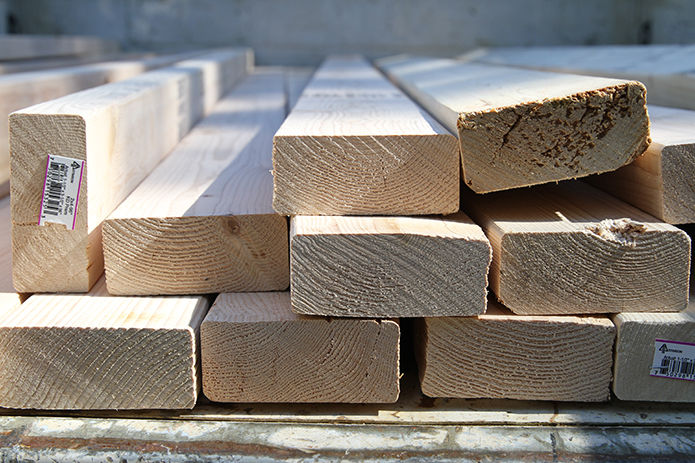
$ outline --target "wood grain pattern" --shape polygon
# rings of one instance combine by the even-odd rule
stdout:
[[[612,388],[615,395],[622,400],[658,402],[695,402],[695,382],[691,381],[650,376],[654,356],[655,340],[659,339],[680,342],[695,343],[695,294],[691,293],[690,302],[686,310],[679,313],[624,313],[611,316],[617,328],[617,336],[614,361],[614,377]]]
[[[198,294],[243,291],[286,290],[289,284],[288,220],[272,210],[272,137],[284,120],[286,102],[283,70],[257,70],[221,99],[208,117],[203,119],[103,223],[103,246],[107,285],[110,293],[121,295]]]
[[[24,409],[176,409],[193,408],[198,392],[197,332],[209,306],[207,299],[201,296],[145,298],[127,298],[108,295],[103,277],[88,294],[33,295],[22,306],[22,310],[0,317],[0,375],[4,378],[0,385],[0,407]]]
[[[483,64],[470,64],[444,59],[397,56],[376,61],[379,68],[459,138],[464,182],[478,194],[581,177],[596,173],[614,170],[630,162],[645,151],[649,142],[649,123],[645,103],[645,88],[641,83],[602,78],[550,73]]]
[[[84,56],[106,54],[118,51],[118,43],[114,40],[108,40],[96,37],[57,35],[35,35],[13,34],[0,36],[0,60],[11,60],[66,56]]]
[[[695,110],[695,77],[692,72],[695,68],[695,46],[691,45],[621,45],[599,46],[545,47],[482,49],[461,59],[562,72],[636,80],[644,83],[648,91],[648,100],[650,104]]]
[[[201,54],[203,52],[189,52],[150,57],[114,60],[92,64],[40,71],[28,72],[0,76],[0,196],[9,193],[9,184],[3,187],[10,179],[9,126],[8,118],[10,113],[44,102],[107,83],[119,82],[141,74],[146,71],[170,65],[179,61]]]
[[[388,403],[397,401],[399,394],[399,362],[400,330],[398,321],[358,319],[331,319],[299,315],[291,312],[289,292],[274,293],[252,293],[220,294],[201,327],[201,345],[204,394],[211,400],[222,402],[278,402]]]
[[[684,232],[584,183],[577,181],[485,195],[476,195],[469,191],[462,191],[462,209],[485,230],[493,249],[493,258],[490,270],[490,287],[500,301],[515,313],[528,315],[633,312],[671,312],[683,310],[687,306],[690,263],[690,239]]]
[[[278,213],[289,215],[299,214],[310,215],[415,215],[457,212],[458,206],[459,162],[455,138],[411,101],[361,57],[329,57],[316,72],[294,108],[275,136],[273,153],[274,193],[273,206]]]
[[[612,353],[615,331],[613,323],[605,316],[584,317],[570,316],[516,316],[498,304],[491,302],[487,314],[470,317],[449,317],[417,319],[415,332],[416,352],[422,392],[431,397],[468,398],[504,398],[526,400],[597,402],[608,400],[611,377]]]
[[[668,223],[675,224],[695,223],[695,134],[693,130],[695,123],[695,111],[649,105],[652,141],[645,153],[630,164],[615,171],[585,179],[591,184],[643,210]]]
[[[121,82],[98,87],[27,108],[10,116],[10,143],[12,170],[12,198],[14,285],[19,291],[44,292],[86,292],[103,272],[103,259],[101,249],[101,223],[188,131],[193,124],[211,110],[213,103],[245,73],[250,62],[247,49],[223,49]],[[74,231],[59,224],[37,225],[45,176],[46,159],[50,152],[86,161]]]
[[[305,314],[350,317],[392,317],[465,316],[484,313],[486,305],[487,274],[491,256],[490,245],[479,227],[471,222],[465,214],[443,217],[346,217],[296,216],[291,219],[290,234],[290,274],[293,311]]]

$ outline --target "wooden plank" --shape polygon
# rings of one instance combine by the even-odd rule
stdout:
[[[690,238],[684,232],[584,183],[576,181],[485,195],[476,195],[469,191],[462,191],[462,209],[485,230],[493,249],[493,258],[490,271],[490,287],[500,301],[515,313],[528,315],[639,312],[671,312],[683,310],[687,306],[690,263]]]
[[[615,171],[585,179],[591,184],[643,210],[668,223],[675,224],[695,223],[695,130],[695,111],[649,105],[652,142],[646,152],[630,164]]]
[[[204,395],[214,402],[284,402],[387,403],[396,402],[399,396],[399,366],[400,328],[397,320],[333,319],[300,315],[291,312],[289,292],[253,293],[220,294],[201,326],[202,379]]]
[[[49,35],[12,35],[0,35],[0,60],[10,60],[65,56],[86,56],[113,53],[118,51],[119,47],[117,41],[94,37],[84,36]]]
[[[608,401],[610,394],[611,369],[615,327],[606,316],[525,316],[513,315],[501,305],[491,302],[487,314],[470,317],[447,317],[417,319],[415,330],[415,346],[422,391],[426,396],[457,398],[505,398],[525,400],[593,402]]]
[[[650,104],[695,110],[695,45],[670,45],[630,45],[551,47],[519,47],[482,49],[460,59],[561,72],[636,80],[644,83],[648,90],[648,100]]]
[[[76,92],[107,83],[118,82],[138,75],[146,71],[170,65],[182,60],[194,57],[203,52],[189,52],[185,53],[112,61],[58,69],[13,74],[0,77],[0,197],[9,194],[10,165],[8,117],[10,113]]]
[[[293,311],[301,314],[352,317],[391,317],[466,316],[484,313],[486,306],[487,275],[491,257],[490,245],[480,228],[463,213],[445,217],[348,217],[296,216],[291,219],[290,234],[290,274]]]
[[[649,124],[645,103],[645,88],[638,82],[541,72],[484,64],[468,64],[446,59],[397,56],[377,61],[377,66],[459,138],[464,182],[478,194],[581,177],[592,174],[614,170],[630,162],[645,151],[649,142]]]
[[[0,317],[0,407],[23,409],[83,409],[100,410],[151,409],[177,409],[194,408],[199,390],[197,340],[200,325],[209,307],[209,301],[203,296],[143,298],[130,298],[109,296],[103,277],[88,294],[33,295],[23,304],[21,310]]]
[[[103,248],[108,291],[118,295],[203,294],[223,292],[285,290],[289,284],[288,222],[286,218],[275,213],[272,207],[273,180],[272,175],[272,139],[285,117],[284,73],[280,68],[255,72],[218,102],[211,114],[200,122],[103,223]]]
[[[214,52],[121,82],[102,86],[28,108],[10,115],[10,141],[12,172],[11,192],[12,198],[14,285],[21,292],[86,292],[102,273],[101,223],[175,145],[202,116],[208,113],[220,96],[243,76],[250,63],[250,51],[241,49],[228,49]],[[38,226],[46,176],[48,156],[56,154],[85,162],[86,172],[82,179],[73,231],[62,224],[50,223]]]
[[[656,371],[652,369],[655,353],[664,343],[655,340],[663,340],[695,344],[695,294],[691,294],[691,302],[685,311],[678,313],[653,313],[648,314],[628,313],[612,315],[617,331],[614,364],[614,377],[612,387],[614,393],[620,400],[659,402],[695,402],[695,381],[651,376]],[[690,372],[695,366],[695,357],[687,355],[687,350],[684,358],[690,358]],[[683,356],[683,354],[669,353],[675,359]]]
[[[457,212],[458,206],[459,162],[455,138],[420,109],[361,57],[329,57],[319,68],[294,108],[275,136],[273,153],[274,177],[274,208],[279,213],[287,215],[301,214],[308,215],[414,215]]]

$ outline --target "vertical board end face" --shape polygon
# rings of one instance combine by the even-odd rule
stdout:
[[[615,329],[608,319],[580,319],[548,321],[546,317],[525,317],[484,315],[479,317],[461,318],[433,318],[418,322],[416,330],[416,354],[423,393],[432,397],[481,398],[591,402],[600,402],[609,400],[613,342],[615,338]]]
[[[400,328],[397,322],[386,320],[329,319],[296,315],[290,309],[289,293],[241,293],[220,295],[201,328],[203,392],[210,400],[222,402],[331,403],[388,403],[397,401],[399,393],[399,370]]]
[[[461,114],[457,123],[462,159],[464,182],[477,193],[485,193],[581,177],[614,170],[631,162],[645,152],[651,140],[649,134],[649,121],[646,108],[646,90],[640,82],[627,82],[622,84],[583,92],[566,96],[490,110]]]
[[[490,244],[478,226],[462,220],[457,214],[458,219],[433,217],[348,217],[296,216],[292,218],[290,277],[293,309],[298,313],[328,316],[380,318],[401,317],[467,316],[485,313],[487,277],[491,254]]]

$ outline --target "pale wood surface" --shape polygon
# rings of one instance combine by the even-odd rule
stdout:
[[[9,311],[16,309],[21,303],[25,296],[17,293],[12,284],[12,257],[11,232],[10,197],[0,200],[0,316]]]
[[[197,332],[209,306],[209,301],[202,296],[143,298],[130,298],[109,296],[102,278],[88,294],[33,295],[22,305],[22,309],[0,317],[0,407],[10,408],[55,409],[172,409],[193,408],[199,389],[198,378]]]
[[[111,294],[129,295],[176,294],[200,294],[241,291],[286,290],[289,284],[288,224],[286,218],[275,213],[272,208],[272,138],[284,119],[286,102],[283,69],[257,70],[220,100],[209,116],[203,119],[103,223],[103,246],[107,286]]]
[[[691,293],[689,306],[685,311],[678,313],[652,313],[648,314],[626,313],[613,315],[612,318],[617,328],[617,336],[615,349],[613,391],[620,400],[659,402],[695,402],[695,381],[655,377],[650,376],[651,368],[654,358],[655,340],[659,339],[680,342],[695,343],[695,294]]]
[[[31,59],[36,58],[66,56],[83,56],[113,53],[119,50],[118,43],[114,40],[108,40],[101,38],[84,36],[48,35],[35,35],[13,34],[0,36],[0,60]]]
[[[457,212],[458,206],[459,162],[455,138],[411,101],[361,57],[329,57],[316,72],[294,108],[275,136],[273,155],[275,191],[273,206],[278,213],[289,215],[354,215],[367,214],[396,215],[415,215]]]
[[[486,314],[473,317],[447,317],[418,319],[415,328],[416,355],[422,390],[425,395],[432,397],[475,398],[506,398],[524,400],[595,402],[608,401],[611,377],[612,353],[615,331],[613,323],[605,316],[584,317],[570,316],[522,316],[514,315],[497,303],[491,302]]]
[[[285,74],[285,82],[288,101],[287,103],[288,111],[293,109],[299,99],[301,94],[313,75],[316,69],[311,67],[287,67]]]
[[[409,317],[464,316],[484,313],[486,305],[487,274],[491,257],[490,245],[481,229],[463,213],[443,217],[348,217],[296,216],[291,219],[290,236],[292,309],[303,314],[352,317]]]
[[[542,47],[481,49],[467,56],[462,56],[462,60],[501,64],[554,71],[637,80],[644,83],[648,90],[648,103],[653,104],[695,110],[695,45],[614,45],[604,46]]]
[[[289,402],[382,403],[396,402],[399,395],[399,370],[400,328],[397,320],[333,319],[300,315],[291,312],[289,292],[220,294],[201,326],[201,342],[203,382],[203,392],[210,400],[224,402]]]
[[[185,53],[116,60],[92,64],[39,71],[25,72],[0,76],[0,186],[10,180],[10,165],[8,117],[10,113],[44,102],[107,83],[119,82],[138,75],[146,71],[170,65],[179,61],[201,54],[203,52],[189,52]],[[8,184],[6,191],[10,192]]]
[[[502,302],[514,312],[521,314],[558,314],[644,312],[671,312],[683,310],[687,306],[690,263],[690,238],[682,231],[582,182],[576,181],[521,190],[482,195],[462,190],[462,209],[485,230],[493,249],[493,259],[490,269],[490,288]]]
[[[18,290],[37,292],[86,292],[104,270],[101,248],[101,223],[212,106],[217,99],[244,75],[250,63],[250,51],[242,49],[227,49],[217,51],[117,83],[106,85],[33,106],[10,116],[12,179],[11,187],[12,203],[14,270],[14,285]],[[86,161],[74,231],[59,224],[37,225],[45,176],[46,159],[50,152]]]
[[[646,152],[630,164],[615,171],[586,179],[591,184],[643,210],[668,223],[675,224],[695,223],[695,111],[649,105],[652,142]]]
[[[649,124],[645,103],[645,88],[638,82],[526,70],[494,65],[461,63],[455,60],[404,56],[379,59],[377,66],[453,133],[458,133],[465,184],[478,193],[482,193],[581,177],[596,173],[614,170],[644,153],[649,141]]]

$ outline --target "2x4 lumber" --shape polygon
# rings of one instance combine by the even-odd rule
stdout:
[[[287,106],[288,108],[288,112],[293,109],[314,73],[317,69],[310,67],[286,67],[286,86],[288,102]]]
[[[0,407],[21,409],[102,410],[151,409],[190,409],[195,405],[199,389],[198,332],[209,307],[209,301],[202,296],[135,298],[109,296],[103,277],[88,294],[43,294],[30,296],[20,310],[4,315],[0,320]]]
[[[630,162],[645,151],[649,142],[649,124],[645,102],[645,89],[642,83],[603,78],[551,73],[484,64],[467,64],[453,60],[422,57],[397,56],[377,61],[377,66],[446,127],[459,136],[463,181],[478,194],[581,177],[596,173],[614,170]]]
[[[106,40],[102,38],[83,36],[60,36],[38,35],[2,35],[0,39],[0,60],[11,60],[66,56],[82,56],[106,54],[117,52],[119,48],[118,43],[114,40]]]
[[[461,58],[465,60],[500,64],[560,72],[636,80],[644,83],[648,90],[648,100],[650,104],[695,110],[695,77],[692,73],[695,69],[695,45],[613,45],[608,46],[538,47],[525,47],[482,49]]]
[[[690,371],[689,380],[652,376],[654,363],[655,353],[663,343],[656,340],[673,341],[679,343],[695,344],[695,294],[691,294],[691,302],[685,311],[678,313],[652,313],[648,314],[628,313],[613,315],[612,317],[617,329],[617,337],[615,346],[613,392],[620,400],[659,402],[695,402],[695,381],[692,380],[695,369],[695,359],[690,352],[668,354],[675,359],[684,358],[685,369]]]
[[[12,197],[13,280],[16,290],[31,292],[87,292],[103,272],[103,259],[101,243],[101,223],[128,195],[189,130],[193,124],[210,111],[214,102],[245,74],[250,63],[250,51],[242,49],[228,49],[214,52],[117,83],[105,85],[27,108],[10,116],[10,142],[12,173],[11,191]],[[47,161],[51,153],[86,162],[79,195],[74,230],[59,223],[38,224],[42,201]]]
[[[630,164],[615,171],[586,179],[591,184],[647,212],[665,222],[673,224],[686,224],[695,222],[695,134],[693,130],[695,126],[695,111],[649,105],[652,142],[645,153]]]
[[[273,180],[272,175],[272,139],[285,117],[284,72],[280,69],[257,70],[221,99],[210,114],[199,123],[103,223],[103,247],[107,286],[110,293],[117,295],[200,294],[243,291],[274,291],[288,289],[289,278],[288,222],[286,218],[275,213],[272,207]]]
[[[0,316],[17,308],[25,297],[16,292],[12,284],[12,257],[11,234],[10,198],[7,197],[0,200]]]
[[[687,307],[690,264],[690,239],[686,233],[582,182],[576,181],[479,196],[464,188],[462,192],[462,209],[483,228],[493,247],[493,258],[490,270],[490,288],[504,305],[517,314],[530,315],[610,313],[629,312],[679,312]]]
[[[291,311],[289,292],[249,293],[220,294],[201,325],[202,380],[204,395],[211,400],[219,402],[273,402],[391,403],[397,401],[399,394],[399,369],[400,327],[397,320],[337,319],[299,315]]]
[[[9,193],[10,165],[8,115],[13,112],[76,92],[108,83],[118,82],[138,75],[146,71],[170,65],[202,53],[189,52],[185,53],[142,58],[136,58],[104,62],[93,64],[41,71],[29,72],[0,76],[0,197]]]
[[[610,393],[611,370],[615,327],[606,316],[525,316],[513,315],[501,305],[491,302],[486,314],[472,317],[446,317],[417,319],[415,329],[415,346],[422,391],[426,396],[456,398],[502,398],[526,400],[593,402],[608,401]]]
[[[458,206],[459,162],[455,138],[429,116],[422,111],[362,57],[328,57],[316,72],[286,120],[276,134],[273,147],[274,207],[278,213],[288,215],[419,215],[457,212]]]
[[[348,317],[415,317],[466,316],[484,313],[486,306],[487,275],[491,257],[490,244],[480,228],[462,212],[444,217],[358,217],[296,216],[291,219],[290,234],[290,268],[292,307],[295,312],[303,314]]]

